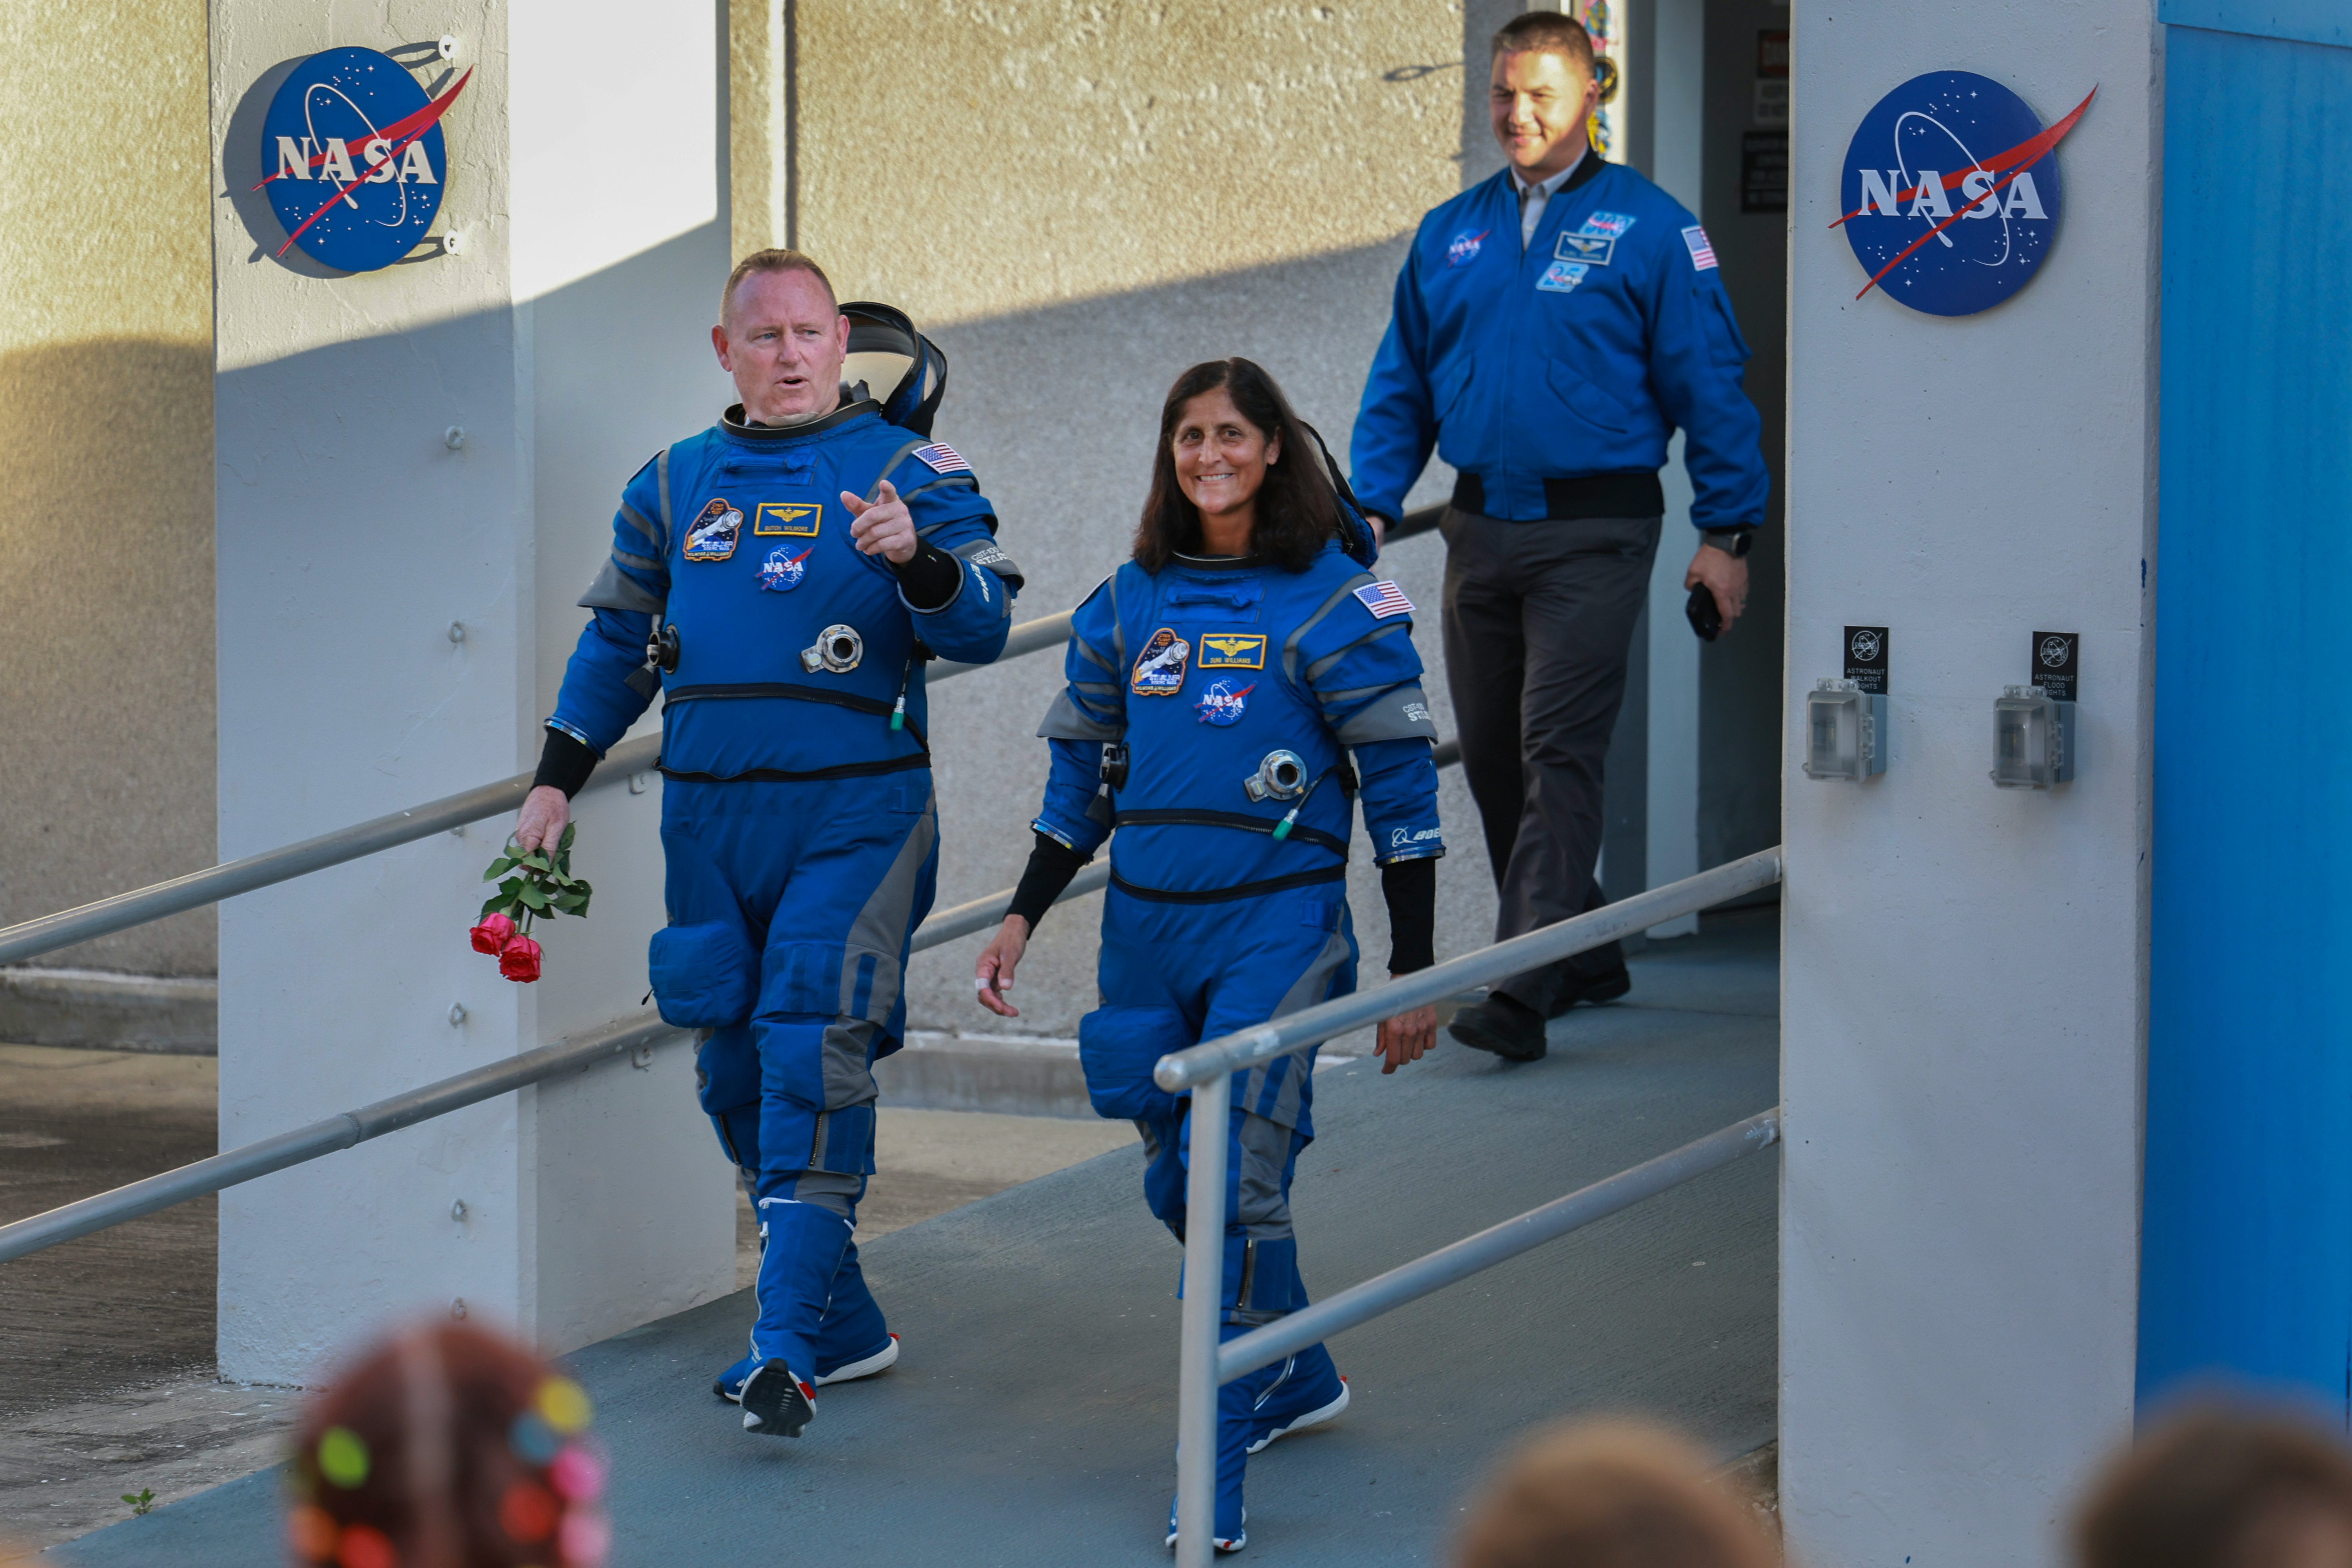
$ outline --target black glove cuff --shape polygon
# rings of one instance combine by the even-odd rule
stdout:
[[[532,787],[551,786],[560,789],[569,799],[583,787],[600,761],[595,752],[567,731],[549,727]]]
[[[1006,914],[1022,916],[1033,936],[1045,913],[1092,857],[1076,851],[1043,832],[1035,832],[1032,854]]]
[[[1437,860],[1433,856],[1391,862],[1381,867],[1382,891],[1389,913],[1391,931],[1391,973],[1402,975],[1433,965],[1433,935]]]
[[[963,568],[961,561],[927,542],[919,542],[916,553],[904,563],[890,563],[907,603],[919,611],[935,611],[951,604],[961,588]]]

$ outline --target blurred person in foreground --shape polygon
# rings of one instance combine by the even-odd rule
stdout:
[[[2206,1405],[2158,1423],[2132,1449],[2114,1461],[2094,1489],[2079,1517],[2076,1532],[2079,1559],[2085,1568],[2352,1568],[2352,1454],[2336,1436],[2286,1411]]]
[[[1772,1568],[1780,1556],[1748,1511],[1721,1485],[1706,1479],[1707,1461],[1684,1441],[1654,1427],[1603,1422],[1573,1424],[1539,1434],[1524,1445],[1472,1507],[1451,1559],[1454,1568]]]
[[[605,1464],[588,1438],[591,1404],[579,1385],[505,1338],[462,1324],[441,1323],[407,1330],[369,1350],[310,1403],[298,1431],[289,1477],[289,1542],[293,1562],[353,1568],[591,1568],[605,1560],[610,1531],[600,1505]]]

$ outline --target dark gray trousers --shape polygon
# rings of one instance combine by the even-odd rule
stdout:
[[[1449,508],[1440,524],[1449,550],[1444,592],[1444,630],[1449,681],[1467,780],[1479,810],[1500,899],[1496,939],[1507,939],[1599,907],[1604,900],[1593,875],[1602,839],[1602,764],[1625,690],[1630,639],[1643,607],[1662,521],[1660,517],[1509,522]],[[1586,982],[1622,966],[1622,950],[1614,942],[1508,980],[1496,989],[1544,1014]]]

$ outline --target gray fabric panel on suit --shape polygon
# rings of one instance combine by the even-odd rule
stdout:
[[[935,795],[927,797],[925,805],[891,866],[853,922],[845,940],[838,1015],[853,1017],[860,954],[875,953],[877,962],[865,1017],[877,1023],[887,1018],[896,1005],[903,980],[901,955],[910,936],[910,920],[916,888],[924,864],[938,842]]]
[[[882,467],[877,479],[865,493],[865,499],[870,503],[877,497],[880,486],[908,455],[928,443],[926,439],[919,437],[913,441],[905,444],[896,450]]]
[[[1120,733],[1119,727],[1095,720],[1077,706],[1066,688],[1058,692],[1035,733],[1039,738],[1062,739],[1083,742],[1117,740]]]
[[[1297,626],[1283,644],[1282,657],[1285,674],[1295,684],[1298,683],[1297,653],[1298,646],[1307,634],[1354,592],[1355,588],[1375,581],[1369,574],[1360,572],[1347,581]]]
[[[845,1221],[854,1223],[855,1205],[863,1192],[865,1178],[861,1175],[847,1175],[815,1170],[800,1173],[794,1183],[794,1199],[764,1199],[759,1206],[763,1210],[767,1205],[797,1201],[831,1212]],[[763,1212],[761,1216],[764,1235],[765,1215]]]
[[[666,608],[666,600],[653,594],[621,570],[618,562],[608,558],[595,579],[576,603],[579,607],[604,608],[658,615]]]
[[[1433,742],[1439,738],[1428,711],[1425,694],[1417,683],[1394,688],[1349,717],[1335,729],[1335,737],[1342,746],[1353,747],[1383,741],[1422,737]]]
[[[966,543],[950,552],[975,566],[991,571],[1002,580],[1016,587],[1025,585],[1025,574],[1013,557],[1000,546],[992,537]],[[1006,598],[1006,614],[1010,613],[1010,595]]]
[[[645,537],[658,553],[666,552],[667,540],[653,522],[644,517],[625,501],[619,507],[619,514],[629,526]]]
[[[1161,1145],[1148,1119],[1138,1118],[1133,1120],[1133,1124],[1139,1131],[1143,1147],[1145,1163],[1148,1164],[1158,1158]]]
[[[674,530],[674,518],[668,474],[671,449],[666,447],[658,455],[656,460],[657,490],[659,501],[662,547],[666,557]]]
[[[1295,1127],[1298,1121],[1302,1086],[1311,1070],[1303,1052],[1254,1066],[1247,1071],[1243,1090],[1234,1102],[1255,1112],[1270,1074],[1277,1063],[1288,1063],[1271,1110],[1262,1113],[1284,1127]],[[1347,961],[1349,950],[1345,936],[1333,931],[1308,966],[1298,976],[1268,1017],[1277,1019],[1323,1000],[1333,974]]]
[[[975,477],[967,473],[943,476],[909,489],[898,492],[902,500],[941,488],[978,488]]]
[[[822,1082],[825,1110],[830,1112],[876,1100],[879,1090],[868,1065],[880,1027],[867,1019],[837,1017],[825,1026],[822,1038]]]
[[[1383,624],[1378,624],[1362,636],[1310,663],[1305,672],[1307,682],[1311,686],[1349,654],[1366,644],[1401,634],[1410,636],[1410,622],[1391,620]]]
[[[1238,1134],[1239,1160],[1236,1218],[1251,1240],[1281,1239],[1293,1236],[1292,1218],[1281,1179],[1293,1136],[1290,1128],[1258,1114],[1244,1112]]]

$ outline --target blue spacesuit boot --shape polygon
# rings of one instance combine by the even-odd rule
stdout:
[[[814,1338],[815,1388],[873,1375],[896,1363],[899,1354],[899,1336],[888,1330],[884,1313],[865,1283],[854,1240],[845,1249]],[[723,1399],[739,1403],[742,1384],[760,1357],[749,1352],[713,1380],[712,1392]]]

